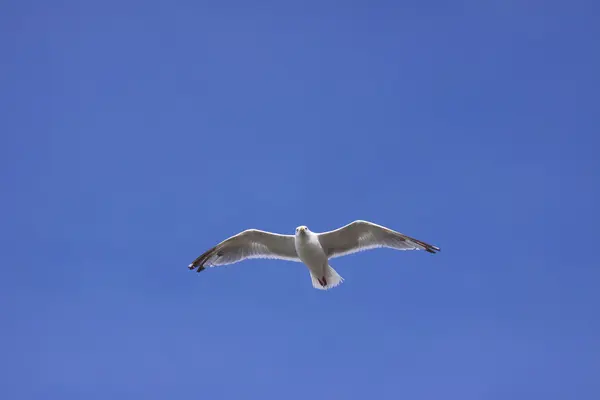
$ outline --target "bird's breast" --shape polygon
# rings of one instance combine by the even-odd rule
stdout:
[[[327,260],[327,258],[316,235],[306,235],[304,236],[297,236],[295,239],[295,244],[296,250],[300,259],[306,264],[310,266],[314,264],[320,265]]]

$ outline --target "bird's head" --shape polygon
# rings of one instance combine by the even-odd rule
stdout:
[[[300,226],[296,228],[296,234],[304,234],[308,232],[309,231],[307,227],[305,226]]]

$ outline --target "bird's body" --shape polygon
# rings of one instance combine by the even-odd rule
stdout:
[[[295,246],[299,259],[308,267],[314,286],[315,284],[315,279],[319,286],[327,288],[337,286],[342,280],[334,269],[329,266],[328,262],[328,258],[319,240],[318,234],[311,232],[306,226],[298,227],[295,237]],[[340,278],[336,280],[336,274]]]
[[[340,284],[344,279],[328,264],[331,258],[338,257],[360,251],[380,247],[386,247],[401,250],[424,250],[431,253],[438,252],[439,248],[379,225],[359,220],[332,231],[321,233],[312,232],[305,226],[298,226],[295,235],[283,235],[252,229],[244,231],[225,240],[201,255],[189,265],[189,269],[195,269],[199,272],[208,267],[231,264],[250,258],[275,258],[304,263],[310,272],[313,287],[320,289],[329,289]]]
[[[328,262],[328,259],[318,239],[318,236],[307,229],[299,228],[301,229],[295,236],[295,248],[300,260],[307,266],[310,271],[318,276],[322,276],[325,268]]]

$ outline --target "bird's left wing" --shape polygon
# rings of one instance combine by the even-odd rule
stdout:
[[[202,254],[187,267],[190,269],[197,269],[197,273],[208,267],[237,263],[246,259],[257,258],[269,258],[282,259],[300,262],[295,247],[294,235],[282,235],[254,229],[250,229],[242,232],[225,240]]]
[[[381,247],[385,247],[400,250],[424,250],[431,253],[435,253],[441,249],[437,247],[376,224],[366,221],[357,220],[347,225],[335,230],[318,234],[319,240],[326,254],[330,258],[339,257],[345,255],[365,250]]]

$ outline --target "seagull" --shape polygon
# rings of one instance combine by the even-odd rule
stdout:
[[[330,259],[374,248],[389,248],[399,250],[423,250],[434,254],[441,250],[437,247],[413,238],[383,226],[365,220],[357,220],[335,230],[321,233],[312,232],[304,225],[297,227],[294,235],[279,234],[255,229],[248,229],[228,238],[202,254],[187,267],[200,273],[208,267],[213,267],[232,264],[248,259],[258,258],[269,259],[279,259],[304,263],[310,273],[312,284],[315,289],[326,290],[333,288],[345,281],[329,264]]]

